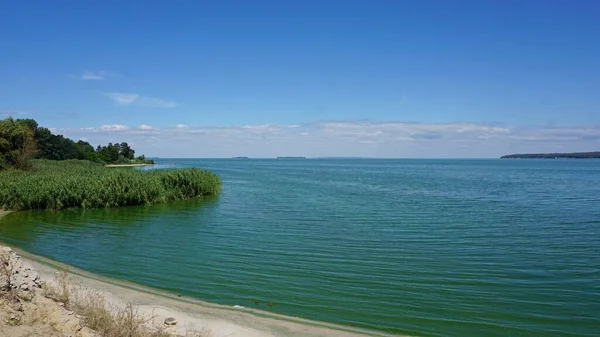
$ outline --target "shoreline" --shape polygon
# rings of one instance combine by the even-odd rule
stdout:
[[[29,253],[17,247],[1,244],[12,248],[26,262],[33,266],[44,282],[53,282],[54,277],[57,272],[65,271],[78,283],[91,290],[102,294],[113,304],[122,304],[131,303],[137,307],[140,314],[154,317],[154,322],[159,323],[168,317],[173,317],[179,322],[174,331],[184,336],[187,327],[193,326],[211,331],[214,337],[236,336],[243,337],[281,336],[300,337],[315,337],[320,336],[343,337],[355,337],[364,336],[381,337],[398,336],[353,327],[283,315],[251,308],[239,308],[202,301],[193,298],[185,297],[126,281],[98,275],[40,256]]]
[[[8,210],[0,209],[0,219],[4,217],[6,215],[13,212],[13,211]]]
[[[149,166],[153,166],[156,164],[105,164],[104,167],[138,167]]]
[[[0,241],[0,245],[12,248],[25,261],[34,267],[44,282],[52,283],[57,272],[65,271],[78,283],[95,292],[99,292],[111,302],[118,305],[130,303],[136,306],[140,314],[151,316],[155,322],[161,323],[166,317],[174,317],[178,323],[173,331],[184,336],[187,328],[191,326],[210,330],[213,337],[264,337],[282,336],[299,337],[315,337],[320,336],[343,337],[354,337],[365,336],[380,337],[399,336],[381,332],[290,316],[283,315],[257,309],[223,305],[204,301],[175,294],[126,281],[94,274],[42,256],[35,255],[12,245]],[[0,211],[0,219],[11,211]]]

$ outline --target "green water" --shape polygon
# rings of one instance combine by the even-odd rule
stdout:
[[[224,181],[222,195],[211,200],[179,202],[174,204],[104,210],[12,213],[0,222],[0,239],[32,252],[100,274],[116,277],[216,303],[254,307],[290,315],[389,332],[428,336],[598,336],[600,332],[600,161],[548,160],[168,160],[161,164],[200,167],[216,171]]]

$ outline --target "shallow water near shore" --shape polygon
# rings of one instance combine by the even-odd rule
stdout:
[[[34,253],[99,274],[118,278],[215,303],[246,306],[288,315],[395,333],[434,336],[528,336],[596,336],[600,325],[600,161],[554,160],[163,160],[157,166],[200,167],[219,173],[224,183],[220,197],[159,205],[101,210],[32,211],[11,213],[0,221],[0,240]]]

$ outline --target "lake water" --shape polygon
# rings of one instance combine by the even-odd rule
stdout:
[[[599,336],[600,332],[600,161],[554,160],[165,160],[158,164],[206,168],[219,174],[223,181],[222,194],[215,198],[160,205],[102,210],[14,213],[0,221],[0,240],[32,252],[99,274],[120,278],[216,303],[254,307],[284,314],[389,332],[427,336]]]

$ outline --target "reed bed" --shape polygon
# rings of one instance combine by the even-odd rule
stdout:
[[[160,203],[175,200],[195,198],[218,194],[221,182],[216,174],[194,168],[144,171],[130,168],[107,168],[93,162],[78,160],[55,161],[45,160],[36,160],[31,171],[10,170],[0,171],[0,208],[12,210],[39,209],[87,208],[99,208]]]

